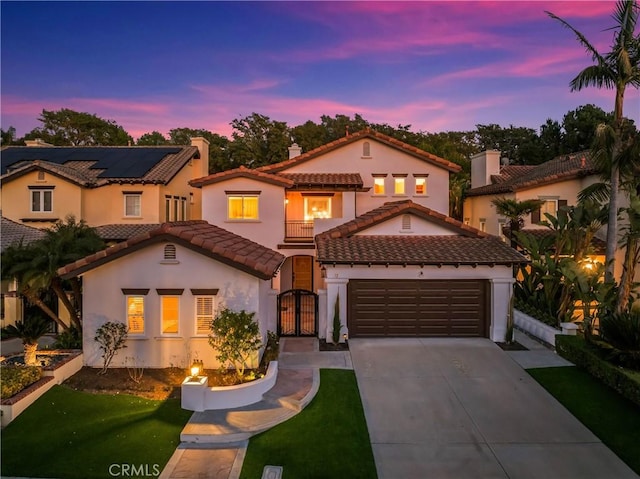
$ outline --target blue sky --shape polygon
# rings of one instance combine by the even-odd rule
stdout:
[[[478,123],[538,127],[548,118],[560,121],[566,112],[591,102],[610,112],[613,108],[613,91],[591,89],[570,93],[568,82],[592,60],[570,32],[544,13],[546,9],[568,20],[604,53],[612,40],[613,1],[466,2],[1,2],[1,128],[16,127],[20,136],[38,125],[37,118],[42,109],[72,108],[116,121],[136,138],[146,132],[181,127],[202,128],[229,136],[231,120],[257,112],[293,126],[326,115],[358,113],[371,122],[412,125],[414,131],[468,130]],[[627,90],[625,115],[640,122],[640,95],[637,90]]]

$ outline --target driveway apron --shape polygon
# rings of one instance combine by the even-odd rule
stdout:
[[[354,339],[350,341],[351,355],[361,395],[378,473],[380,479],[414,478],[418,479],[475,478],[546,479],[635,478],[639,477],[534,380],[499,347],[487,339],[404,338],[400,339]]]

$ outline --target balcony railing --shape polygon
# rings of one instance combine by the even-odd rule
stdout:
[[[296,220],[298,221],[285,221],[285,238],[288,240],[313,240],[314,225],[313,221]]]

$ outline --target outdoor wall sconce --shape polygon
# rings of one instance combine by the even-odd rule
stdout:
[[[322,278],[326,278],[326,268],[327,267],[323,266],[321,268],[321,276]]]
[[[195,378],[201,375],[202,371],[204,370],[203,365],[203,361],[201,360],[194,359],[190,369],[191,375],[194,379]]]

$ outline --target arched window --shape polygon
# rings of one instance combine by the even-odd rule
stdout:
[[[175,245],[171,244],[167,244],[164,248],[164,260],[176,260],[176,249]]]

